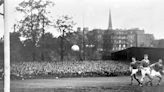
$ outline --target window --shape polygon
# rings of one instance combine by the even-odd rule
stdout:
[[[127,47],[125,46],[127,45],[123,44],[123,48]]]
[[[132,45],[134,44],[130,44],[130,47],[134,46]]]

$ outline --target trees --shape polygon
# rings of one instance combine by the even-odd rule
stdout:
[[[12,56],[10,56],[12,61],[21,61],[23,59],[21,53],[21,52],[23,45],[21,42],[19,36],[20,38],[20,34],[17,32],[13,32],[11,33],[10,34],[10,45],[11,49],[10,47],[11,55]]]
[[[112,31],[111,30],[107,30],[104,32],[103,39],[103,54],[102,59],[109,59],[110,54],[113,46],[112,43]]]
[[[161,39],[160,41],[159,39],[158,48],[164,48],[164,39]]]
[[[100,51],[101,53],[100,49],[102,48],[103,39],[102,41],[102,36],[104,32],[104,30],[97,29],[93,29],[95,30],[90,31],[85,35],[87,35],[86,44],[86,58],[90,60],[96,60],[101,59]]]
[[[33,50],[32,55],[34,61],[36,56],[35,53],[35,48],[37,47],[39,39],[42,36],[44,38],[45,31],[45,27],[49,25],[51,22],[47,16],[46,15],[48,14],[47,10],[46,10],[48,6],[52,6],[54,5],[53,2],[40,0],[26,0],[28,1],[24,1],[20,3],[18,7],[16,7],[16,10],[22,13],[23,14],[23,18],[20,20],[18,25],[19,27],[19,31],[22,36],[29,40],[31,40],[32,44],[32,45]]]
[[[73,18],[66,15],[63,15],[65,16],[61,16],[58,20],[57,18],[55,25],[55,28],[58,28],[56,29],[62,33],[60,37],[61,38],[60,47],[60,55],[61,57],[60,58],[62,62],[64,58],[64,38],[66,35],[66,33],[74,31],[73,30],[73,25],[75,25],[75,24],[72,19]]]
[[[103,50],[109,52],[111,49],[112,51],[112,46],[113,48],[112,43],[111,41],[112,41],[111,37],[112,33],[108,30],[107,29],[104,33],[103,38]]]
[[[18,27],[18,31],[21,35],[23,37],[27,39],[23,42],[23,46],[24,50],[22,51],[24,56],[28,59],[26,60],[32,60],[30,59],[31,57],[33,61],[38,60],[38,53],[40,58],[42,61],[47,60],[49,57],[47,53],[53,52],[58,53],[58,48],[54,49],[54,47],[58,47],[59,42],[58,42],[60,38],[60,53],[61,59],[62,61],[64,57],[64,53],[67,48],[63,45],[70,45],[70,43],[65,39],[66,33],[72,32],[73,30],[73,25],[75,25],[76,24],[72,21],[72,17],[67,16],[67,15],[59,17],[61,18],[56,19],[55,23],[51,21],[47,14],[51,13],[47,11],[47,8],[53,6],[54,4],[53,2],[41,0],[24,0],[24,1],[20,3],[18,7],[16,7],[16,10],[22,14],[24,16],[19,21],[17,25]],[[47,33],[46,31],[46,27],[54,25],[55,25],[55,28],[59,31],[61,32],[61,36],[57,37],[59,38],[54,38],[51,33]]]
[[[4,2],[4,0],[0,0],[0,7]]]
[[[51,53],[51,51],[54,51],[54,48],[57,43],[58,42],[55,42],[52,34],[48,32],[43,35],[45,36],[40,37],[39,42],[38,41],[39,48],[37,48],[41,50],[41,59],[42,61],[46,60],[50,60],[51,57],[50,57],[49,53]]]
[[[2,38],[0,38],[0,62],[1,64],[4,60],[4,39]]]

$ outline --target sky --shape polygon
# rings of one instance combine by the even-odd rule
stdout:
[[[146,34],[147,33],[154,34],[155,38],[158,39],[164,39],[164,33],[163,29],[164,25],[164,0],[50,0],[55,3],[54,7],[51,8],[51,14],[54,18],[58,18],[59,16],[66,15],[72,16],[75,23],[76,23],[75,28],[76,30],[76,27],[87,27],[91,30],[96,28],[97,29],[107,29],[108,27],[108,21],[109,9],[111,10],[112,22],[113,28],[116,29],[116,28],[121,29],[126,29],[135,28],[144,29]],[[16,21],[20,19],[20,16],[18,12],[16,12],[15,8],[22,0],[9,0],[10,2],[8,3],[10,23],[9,21],[9,27],[13,32],[13,26]],[[0,37],[2,37],[3,33],[3,18],[4,17],[0,16]],[[59,34],[54,28],[49,28],[48,31],[51,32],[56,36]],[[2,5],[0,8],[0,12],[2,12]]]

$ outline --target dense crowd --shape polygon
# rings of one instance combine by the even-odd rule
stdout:
[[[52,78],[69,77],[75,77],[79,76],[83,77],[88,76],[92,77],[93,76],[110,76],[127,75],[128,73],[128,69],[129,65],[127,65],[127,64],[115,61],[68,61],[70,62],[66,61],[68,62],[22,62],[12,63],[11,66],[11,77],[14,78],[39,78],[37,77],[44,78],[42,77],[47,78],[49,77],[47,76],[51,76]]]

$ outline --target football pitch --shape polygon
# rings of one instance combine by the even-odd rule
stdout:
[[[148,86],[144,85],[143,87],[138,86],[136,81],[135,80],[133,85],[130,85],[130,77],[89,77],[87,78],[72,78],[46,79],[37,79],[19,80],[12,80],[11,83],[11,92],[164,92],[164,81],[162,81],[161,85],[157,86],[156,83],[157,83],[157,79],[154,79],[153,84],[154,84],[153,86],[147,85]],[[2,91],[3,87],[3,86],[0,86]],[[2,80],[0,83],[3,84]]]

